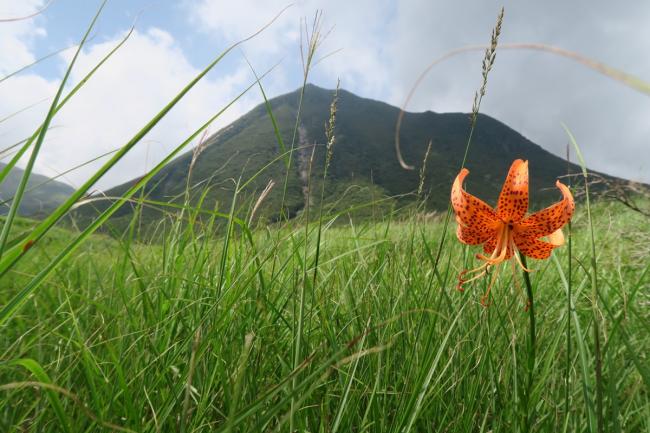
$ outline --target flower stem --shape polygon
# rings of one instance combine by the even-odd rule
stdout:
[[[524,430],[529,433],[534,420],[534,414],[529,412],[531,406],[531,397],[533,386],[533,375],[535,367],[536,349],[536,326],[534,305],[533,292],[528,271],[522,270],[528,298],[527,309],[529,314],[530,324],[529,352],[528,363],[528,378],[526,391],[524,397],[525,412],[524,415]],[[520,258],[524,268],[528,268],[525,256],[521,253]]]

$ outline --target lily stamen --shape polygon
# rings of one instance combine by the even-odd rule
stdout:
[[[488,301],[491,290],[498,276],[500,267],[497,267],[491,279],[487,289],[485,293],[481,298],[481,304],[484,308],[485,307],[489,306],[489,302],[486,301]]]
[[[523,264],[519,255],[520,254],[515,254],[515,257],[516,261],[522,270],[529,273],[532,272],[534,271],[530,269],[529,269],[525,266]]]

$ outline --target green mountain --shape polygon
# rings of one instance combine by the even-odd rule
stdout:
[[[199,200],[199,192],[208,190],[202,206],[228,212],[237,182],[241,184],[253,178],[238,198],[237,205],[241,206],[240,216],[246,216],[244,210],[250,210],[270,180],[276,183],[254,215],[270,221],[277,219],[283,201],[287,215],[294,216],[304,210],[311,188],[311,204],[320,203],[320,187],[325,162],[326,144],[325,129],[334,92],[309,84],[305,90],[301,118],[283,200],[286,167],[271,119],[264,103],[207,139],[203,150],[192,165],[193,153],[189,152],[174,160],[149,183],[144,193],[149,200],[183,202],[187,184],[191,185],[194,204]],[[446,209],[451,185],[462,159],[469,130],[469,116],[465,113],[407,113],[403,120],[401,134],[402,152],[406,160],[416,166],[416,170],[408,171],[401,168],[395,156],[394,139],[396,120],[400,109],[382,102],[363,98],[341,89],[339,96],[335,130],[336,140],[325,186],[325,203],[334,211],[385,198],[380,203],[366,208],[367,212],[384,212],[393,204],[401,205],[413,201],[420,182],[419,173],[429,140],[433,142],[425,172],[424,191],[429,209]],[[471,172],[467,182],[468,190],[488,201],[495,201],[511,162],[518,157],[530,160],[531,200],[537,207],[559,197],[554,184],[557,177],[567,174],[567,168],[575,173],[579,168],[550,153],[499,121],[486,115],[479,115],[467,163]],[[285,147],[290,148],[299,101],[300,91],[295,91],[269,100]],[[109,197],[120,196],[133,182],[129,182],[106,192]],[[125,205],[116,216],[118,220],[128,220],[133,208]],[[87,205],[80,210],[80,216],[92,216],[94,211]],[[93,208],[101,210],[108,206],[108,202],[93,202]],[[146,206],[145,215],[155,218],[160,214]]]
[[[28,182],[25,194],[19,208],[19,214],[23,216],[39,217],[47,214],[59,205],[74,192],[73,188],[66,184],[52,180],[45,176],[34,173],[32,173]],[[15,193],[24,172],[21,168],[14,167],[0,185],[0,215],[6,214],[11,206],[11,201]],[[0,162],[0,171],[7,165]]]

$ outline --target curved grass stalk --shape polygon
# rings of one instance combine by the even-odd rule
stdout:
[[[536,43],[508,43],[499,45],[499,49],[530,50],[546,52],[570,59],[591,69],[617,81],[642,93],[650,95],[650,82],[645,81],[625,72],[596,61],[578,53],[548,45]],[[406,163],[401,153],[400,146],[400,132],[404,115],[407,107],[417,89],[426,77],[433,67],[451,58],[463,53],[477,51],[482,51],[488,49],[490,45],[469,45],[452,50],[433,60],[422,72],[415,81],[403,103],[396,123],[395,140],[395,149],[397,158],[403,169],[412,170],[416,168]]]
[[[20,366],[26,369],[40,382],[48,384],[52,384],[52,381],[41,365],[35,360],[27,358],[21,358],[6,363],[7,366]],[[63,430],[67,433],[71,433],[70,420],[62,405],[57,393],[50,389],[46,389],[46,394],[51,406],[55,413]]]
[[[0,23],[10,22],[14,22],[18,21],[25,20],[35,17],[41,14],[47,10],[51,5],[54,1],[55,0],[49,0],[46,4],[36,11],[30,14],[24,16],[7,18],[0,18]]]
[[[16,75],[17,75],[26,70],[54,56],[75,47],[74,45],[59,49],[37,59],[33,62],[22,67],[6,75],[0,79],[0,83],[1,83]]]
[[[5,391],[26,388],[33,388],[44,389],[49,394],[57,393],[65,396],[72,400],[81,411],[91,420],[104,427],[111,430],[129,433],[137,433],[130,429],[119,426],[115,424],[103,421],[90,411],[86,406],[76,395],[65,389],[46,381],[39,381],[12,382],[0,385],[0,391]]]

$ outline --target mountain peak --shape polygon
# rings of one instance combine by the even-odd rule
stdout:
[[[145,193],[153,199],[161,201],[182,199],[191,165],[191,184],[200,189],[209,188],[204,203],[219,203],[221,208],[229,208],[234,192],[233,179],[250,180],[238,200],[254,202],[271,180],[276,185],[266,197],[256,215],[274,220],[280,213],[283,204],[285,214],[295,215],[306,207],[315,205],[306,192],[316,190],[323,179],[326,156],[325,126],[328,122],[334,91],[309,83],[305,87],[298,132],[293,134],[301,89],[270,99],[281,142],[277,137],[273,124],[263,104],[208,139],[208,145],[193,165],[191,153],[183,155],[164,168],[149,184]],[[385,211],[391,206],[404,204],[413,200],[421,180],[418,169],[411,171],[402,169],[395,156],[394,133],[399,109],[386,103],[360,97],[340,89],[335,130],[336,139],[324,186],[325,201],[331,209],[341,209],[380,199]],[[551,154],[502,123],[482,114],[478,119],[467,163],[471,173],[466,183],[470,191],[490,201],[495,201],[511,162],[518,158],[530,160],[531,201],[543,204],[557,198],[553,186],[557,178],[566,174],[568,166],[563,159]],[[428,142],[433,143],[424,174],[424,196],[430,209],[443,209],[447,206],[451,184],[463,158],[469,127],[468,115],[464,113],[427,113],[406,113],[402,121],[401,148],[404,158],[418,168],[422,166]],[[119,196],[130,183],[106,193],[110,196]],[[290,154],[292,159],[289,172],[286,163]],[[375,213],[377,206],[367,207]],[[570,166],[572,171],[579,171],[578,167]],[[123,216],[128,219],[128,209]]]

